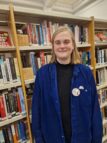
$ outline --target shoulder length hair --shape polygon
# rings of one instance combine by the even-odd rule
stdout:
[[[80,60],[80,56],[76,46],[75,39],[73,33],[69,27],[65,26],[60,26],[53,34],[52,39],[51,43],[52,41],[52,55],[50,63],[52,63],[56,62],[56,56],[54,50],[54,42],[55,38],[57,35],[58,34],[62,32],[68,31],[70,33],[74,48],[71,54],[71,64],[77,64],[81,63]]]

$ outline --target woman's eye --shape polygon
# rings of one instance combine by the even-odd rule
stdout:
[[[56,45],[60,45],[61,43],[65,45],[69,44],[71,41],[68,39],[63,40],[65,41],[61,41],[59,40],[55,41],[55,43]]]
[[[61,44],[61,42],[59,41],[55,41],[56,46],[57,45]]]
[[[70,40],[64,40],[64,44],[69,44],[70,42]]]

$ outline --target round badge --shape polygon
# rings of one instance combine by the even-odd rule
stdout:
[[[79,96],[80,94],[80,90],[78,88],[74,88],[72,91],[72,94],[75,96]]]

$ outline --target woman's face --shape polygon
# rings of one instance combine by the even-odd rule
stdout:
[[[59,63],[63,63],[67,64],[71,62],[71,54],[74,48],[70,33],[67,31],[63,31],[65,32],[58,33],[55,38],[54,41],[54,52],[56,56],[57,61],[61,62]]]

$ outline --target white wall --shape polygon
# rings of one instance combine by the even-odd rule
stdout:
[[[75,15],[80,16],[87,17],[94,16],[96,18],[103,19],[107,19],[107,0],[97,0],[97,2],[88,7],[83,10],[79,11],[81,12],[75,13]]]

